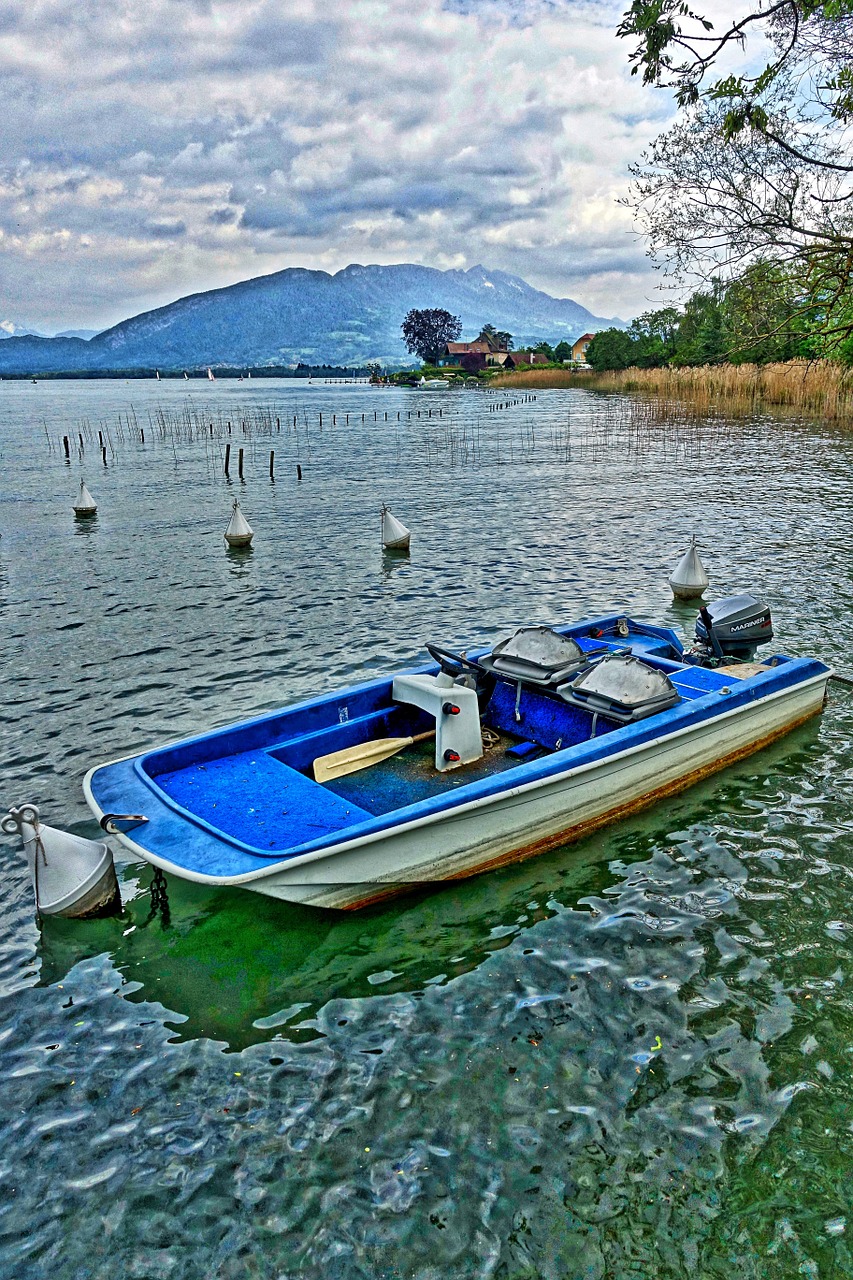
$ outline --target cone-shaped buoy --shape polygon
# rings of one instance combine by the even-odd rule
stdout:
[[[709,585],[709,579],[699,556],[694,535],[688,549],[677,565],[669,581],[675,599],[688,600],[700,598]]]
[[[75,515],[80,518],[84,518],[96,514],[97,510],[97,506],[92,496],[86,487],[85,482],[81,479],[79,494],[73,508]]]
[[[226,541],[229,547],[238,548],[250,546],[253,536],[253,531],[240,509],[239,502],[235,499],[233,503],[231,519],[224,535]]]
[[[390,508],[384,505],[381,510],[382,532],[382,544],[385,549],[394,550],[408,550],[410,545],[411,531],[391,514]]]
[[[120,896],[111,853],[106,844],[82,838],[40,823],[38,808],[30,803],[9,811],[0,824],[3,833],[21,835],[32,878],[37,908],[42,915],[56,915],[75,918],[105,913],[120,908]]]

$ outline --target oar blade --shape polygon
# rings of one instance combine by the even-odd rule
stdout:
[[[378,763],[392,756],[413,743],[413,737],[398,737],[373,740],[317,758],[313,761],[314,780],[321,783],[351,774]]]

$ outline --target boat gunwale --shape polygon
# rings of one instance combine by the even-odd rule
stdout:
[[[834,670],[817,659],[791,659],[792,663],[818,663],[825,669],[802,680],[793,681],[756,699],[751,699],[717,715],[705,716],[657,737],[631,744],[614,753],[523,781],[512,786],[447,807],[420,814],[399,823],[389,823],[376,830],[276,860],[268,856],[263,866],[231,876],[211,875],[186,868],[140,845],[125,832],[116,832],[116,838],[131,851],[156,866],[196,883],[225,886],[243,884],[344,853],[428,826],[464,819],[477,810],[551,786],[654,749],[664,739],[670,743],[697,731],[706,725],[723,723],[754,710],[758,702],[765,705],[818,684],[826,685]],[[92,791],[91,781],[97,771],[135,759],[139,752],[91,767],[83,779],[84,795],[93,813],[104,815]],[[692,701],[694,705],[721,695],[719,690]],[[215,831],[215,838],[224,843],[234,843],[226,835]],[[530,771],[543,761],[536,761],[518,767]],[[749,678],[761,681],[763,675]],[[776,669],[768,667],[768,675]]]
[[[512,774],[535,775],[545,780],[557,775],[552,763],[561,755],[581,755],[590,749],[596,752],[591,764],[618,757],[619,751],[599,753],[592,743],[611,742],[616,735],[635,736],[656,724],[662,729],[689,714],[691,723],[720,719],[713,713],[712,701],[720,696],[737,696],[732,688],[726,685],[705,692],[696,698],[684,699],[674,706],[641,720],[624,724],[597,739],[588,739],[530,762],[521,762],[513,768],[467,784],[457,792],[445,792],[396,809],[368,816],[352,827],[370,828],[364,834],[402,827],[395,818],[411,809],[420,810],[415,816],[455,812],[467,801],[459,799],[469,790],[478,792],[473,799],[491,800],[511,793],[511,789],[499,784]],[[251,857],[264,859],[273,865],[296,860],[312,848],[328,848],[347,827],[289,847],[270,850],[251,845],[218,827],[174,799],[144,767],[148,757],[198,742],[210,741],[212,735],[206,734],[124,758],[133,761],[133,769],[146,789],[182,820],[191,824],[217,841]],[[375,689],[394,679],[381,677],[365,684],[283,709],[278,714],[294,712],[302,706],[317,706],[360,689]],[[753,692],[758,681],[778,674],[781,668],[794,663],[813,663],[818,659],[786,659],[785,663],[739,682],[744,694]],[[673,666],[684,672],[695,670],[690,664],[678,664],[667,659],[653,658],[673,675]],[[668,731],[643,739],[643,743],[659,741],[672,736]],[[220,731],[224,734],[237,731],[244,726],[227,725]],[[249,729],[263,723],[265,718],[244,722]],[[257,747],[258,752],[270,753],[272,747]],[[744,700],[739,706],[748,706],[750,701]],[[788,688],[803,683],[795,680]],[[435,671],[435,663],[426,670]]]
[[[232,723],[227,723],[213,730],[164,744],[96,766],[85,775],[84,796],[89,799],[85,781],[98,770],[129,761],[146,790],[182,820],[191,824],[217,841],[253,858],[262,858],[274,865],[283,861],[292,861],[302,855],[291,851],[302,847],[306,853],[314,846],[329,847],[322,841],[336,840],[338,832],[330,832],[311,841],[275,850],[263,849],[240,840],[179,803],[157,783],[157,775],[148,772],[147,764],[150,759],[179,749],[213,741],[218,737],[261,728],[283,716],[291,716],[303,708],[317,708],[392,683],[395,676],[436,672],[434,661],[293,703],[263,715]],[[582,634],[594,628],[604,633],[624,620],[634,635],[664,641],[675,653],[683,648],[674,629],[627,618],[625,614],[615,613],[572,623],[555,623],[552,628],[562,634],[586,638]],[[399,825],[393,821],[393,816],[424,804],[439,813],[458,808],[455,797],[470,787],[491,787],[486,796],[505,794],[506,789],[494,787],[494,779],[483,779],[469,784],[458,793],[440,795],[384,813],[374,814],[357,826],[379,823],[378,831]],[[515,769],[503,771],[502,777],[517,770],[534,771],[537,764],[545,767],[559,752],[555,752],[545,759],[532,762],[520,762]],[[691,670],[691,665],[659,658],[655,655],[653,660],[661,662],[664,667],[675,666],[680,670]],[[491,650],[487,646],[474,650],[471,655],[475,660]],[[255,749],[269,754],[273,746],[267,745]],[[692,707],[702,703],[702,698],[690,699]],[[579,743],[564,750],[571,751],[588,744]],[[622,724],[621,730],[635,726]]]

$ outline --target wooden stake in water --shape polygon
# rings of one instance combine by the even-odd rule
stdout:
[[[297,464],[297,480],[301,481],[303,477],[302,472],[301,464]]]
[[[63,436],[63,443],[65,456],[66,460],[70,460],[70,447],[69,440],[68,436]]]
[[[224,471],[226,477],[230,476],[229,475],[231,445],[231,444],[229,441],[226,445]]]
[[[106,466],[107,464],[107,450],[105,445],[102,449],[102,457],[103,465]]]
[[[275,478],[274,473],[274,469],[275,451],[271,449],[269,457],[269,471],[270,479],[274,482]]]
[[[238,451],[238,474],[241,481],[244,479],[243,473],[244,451],[242,447]]]

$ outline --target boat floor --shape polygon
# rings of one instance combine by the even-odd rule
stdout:
[[[486,750],[480,759],[447,772],[438,772],[435,767],[435,747],[431,741],[412,745],[396,755],[359,772],[323,783],[324,788],[334,792],[343,799],[376,816],[394,811],[519,766],[524,760],[506,754],[508,748],[518,743],[521,739],[501,732],[497,742]]]

